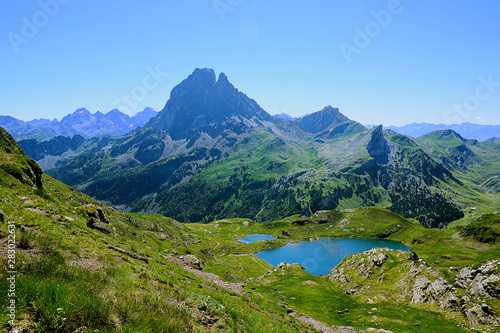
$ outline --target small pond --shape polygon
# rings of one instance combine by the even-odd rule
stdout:
[[[250,234],[252,235],[248,235],[245,237],[238,240],[240,241],[247,244],[259,241],[266,240],[272,240],[276,238],[271,235],[267,234]]]
[[[349,255],[366,251],[376,247],[385,247],[396,250],[401,250],[409,252],[409,248],[401,243],[389,240],[371,239],[347,239],[321,238],[311,241],[303,241],[296,243],[289,243],[283,247],[271,250],[264,250],[255,254],[258,257],[264,260],[270,265],[274,267],[283,262],[301,264],[308,273],[315,275],[327,275],[331,269],[340,263],[345,257]]]

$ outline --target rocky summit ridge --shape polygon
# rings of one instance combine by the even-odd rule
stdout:
[[[256,102],[237,90],[229,81],[225,73],[220,73],[217,81],[213,69],[196,69],[196,70],[172,90],[168,101],[162,111],[148,122],[144,127],[154,127],[170,134],[174,140],[185,138],[189,132],[197,128],[202,128],[213,123],[220,123],[232,117],[239,117],[250,119],[257,117],[261,120],[273,120]]]

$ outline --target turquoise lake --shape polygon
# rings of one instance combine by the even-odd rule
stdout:
[[[296,263],[302,265],[308,273],[315,275],[326,275],[347,256],[352,254],[359,253],[378,247],[385,247],[396,250],[401,250],[409,252],[409,248],[401,243],[389,240],[369,239],[347,239],[322,238],[312,241],[303,241],[296,243],[289,243],[283,247],[271,250],[264,250],[255,254],[258,257],[264,260],[270,265],[274,267],[282,262],[291,263]]]
[[[238,240],[241,241],[241,242],[249,244],[257,241],[268,240],[272,240],[276,238],[271,235],[267,234],[251,234],[253,235],[248,235],[245,237]]]

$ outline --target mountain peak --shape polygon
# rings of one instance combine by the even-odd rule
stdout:
[[[85,108],[80,108],[76,110],[73,114],[73,115],[77,115],[90,114],[90,111]]]
[[[190,75],[172,90],[170,97],[163,110],[159,112],[157,116],[151,119],[145,126],[148,127],[154,127],[169,132],[173,139],[180,139],[185,137],[190,130],[208,125],[215,122],[220,123],[234,116],[240,116],[249,119],[258,114],[267,119],[265,111],[261,109],[258,104],[236,89],[229,81],[227,77],[224,73],[220,73],[217,81],[213,69],[200,69],[198,68]]]
[[[456,137],[462,141],[464,141],[464,139],[460,134],[455,131],[451,129],[447,129],[443,131],[442,132],[441,136],[452,136]]]
[[[122,113],[119,109],[115,108],[111,110],[107,113],[105,114],[108,115],[122,114]]]
[[[339,113],[339,109],[338,108],[334,108],[330,105],[326,106],[321,110],[317,112],[328,113],[334,112],[335,113]]]
[[[301,129],[307,132],[315,134],[334,127],[349,120],[350,119],[340,113],[338,108],[334,108],[331,106],[327,106],[320,110],[308,115],[296,121]]]
[[[189,75],[187,79],[184,81],[192,81],[206,84],[211,85],[215,84],[216,80],[216,76],[214,70],[212,69],[206,68],[200,69],[202,68],[196,68],[191,75]]]
[[[425,136],[430,136],[436,138],[447,140],[452,139],[452,140],[457,139],[463,142],[467,141],[460,135],[460,134],[455,131],[451,129],[446,129],[442,130],[437,130],[430,133]]]

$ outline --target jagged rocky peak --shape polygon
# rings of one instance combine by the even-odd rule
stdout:
[[[300,119],[296,120],[300,128],[305,131],[311,133],[317,133],[330,129],[351,119],[348,118],[341,113],[340,113],[338,108],[334,108],[331,106],[326,106],[321,110],[308,115]]]
[[[377,163],[382,164],[387,164],[390,151],[390,149],[386,139],[385,139],[383,131],[383,127],[384,126],[380,125],[373,129],[371,134],[371,138],[367,146],[368,154],[375,159]]]
[[[149,127],[154,127],[167,132],[175,139],[184,138],[190,130],[208,125],[215,122],[220,123],[233,116],[239,116],[249,119],[256,116],[263,120],[268,120],[271,116],[264,111],[256,102],[237,90],[229,81],[225,73],[220,73],[218,80],[213,69],[196,69],[196,70],[172,90],[170,98],[162,111],[144,126]]]

